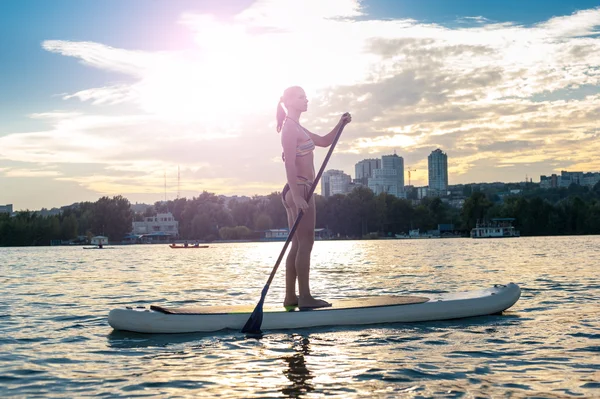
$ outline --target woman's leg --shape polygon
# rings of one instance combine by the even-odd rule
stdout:
[[[290,311],[298,305],[298,297],[296,293],[296,282],[297,276],[296,274],[295,263],[298,246],[297,237],[292,237],[291,247],[286,258],[286,275],[285,279],[286,291],[283,306]],[[286,211],[287,218],[290,232],[296,218],[296,208],[288,185],[286,184],[282,192],[282,202]]]
[[[296,281],[297,277],[295,264],[298,248],[298,241],[296,235],[292,239],[291,247],[286,258],[286,292],[284,302],[284,307],[297,306],[298,304],[298,297],[296,293]],[[295,221],[295,213],[294,209],[286,207],[289,228],[291,229]]]
[[[297,239],[297,249],[295,261],[295,267],[299,293],[298,304],[299,308],[313,308],[331,306],[328,302],[316,299],[312,296],[310,286],[310,259],[312,250],[314,243],[314,232],[316,221],[316,211],[314,197],[309,200],[309,207],[306,211],[297,228],[294,239]]]

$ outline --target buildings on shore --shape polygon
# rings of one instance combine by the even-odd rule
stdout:
[[[448,168],[447,155],[438,148],[431,153],[428,157],[428,186],[430,190],[434,190],[439,193],[445,193],[448,189]]]
[[[381,168],[373,169],[372,176],[368,178],[367,186],[377,195],[381,193],[387,193],[395,196],[399,198],[406,198],[406,195],[404,185],[404,159],[396,154],[391,155],[386,155],[382,156]]]
[[[138,236],[143,236],[149,238],[159,238],[163,237],[168,238],[179,236],[179,223],[169,211],[168,213],[158,213],[156,216],[146,217],[141,221],[134,221],[132,234]]]
[[[8,204],[4,205],[0,205],[0,213],[6,213],[10,215],[14,214],[13,213],[13,204]]]
[[[404,176],[405,171],[404,158],[395,154],[385,155],[378,159],[364,159],[355,164],[355,178],[353,179],[342,171],[338,170],[328,170],[323,175],[321,185],[321,194],[326,197],[338,194],[346,194],[350,192],[357,186],[366,186],[376,194],[385,193],[401,198],[407,198],[407,188]],[[448,192],[448,164],[447,155],[440,149],[436,149],[428,156],[428,186],[415,188],[419,199],[429,196],[445,196]],[[409,167],[408,173],[412,172]]]
[[[456,200],[457,194],[450,190],[448,172],[448,155],[439,148],[431,152],[428,157],[428,185],[421,187],[405,186],[404,176],[405,170],[404,159],[396,154],[382,156],[381,159],[370,158],[361,160],[355,164],[355,175],[354,179],[340,170],[330,170],[323,174],[321,194],[326,197],[337,194],[346,194],[350,192],[357,186],[369,187],[376,195],[384,192],[399,198],[407,198],[409,192],[413,192],[413,199],[421,199],[427,197],[444,197],[444,200],[454,206],[461,206],[460,201]],[[593,187],[600,182],[600,172],[577,172],[561,171],[560,175],[554,174],[549,176],[541,175],[539,187],[543,189],[558,188],[567,188],[573,184],[581,186]],[[409,168],[407,172],[410,180],[410,173],[414,171]]]
[[[562,187],[567,188],[572,184],[583,186],[594,187],[600,180],[600,173],[596,172],[575,172],[561,171],[561,175],[553,174],[549,176],[541,175],[540,178],[540,188],[550,189],[551,188],[560,188]]]
[[[327,197],[337,194],[344,194],[350,192],[355,186],[352,182],[351,176],[346,174],[340,170],[332,170],[327,171],[323,173],[321,180],[321,195]]]
[[[381,168],[381,159],[370,158],[372,159],[365,159],[356,163],[355,168],[355,177],[354,182],[364,186],[368,186],[368,179],[373,177],[373,170]]]

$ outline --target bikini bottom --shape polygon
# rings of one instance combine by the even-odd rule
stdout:
[[[297,181],[298,186],[302,187],[302,194],[304,198],[308,203],[309,200],[308,195],[313,184],[313,182],[302,176],[297,176]],[[287,182],[282,191],[282,200],[283,204],[286,209],[291,209],[290,205],[286,201],[286,193],[291,190]]]

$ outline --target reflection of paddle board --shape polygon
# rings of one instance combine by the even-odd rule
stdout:
[[[385,296],[332,301],[334,306],[315,310],[286,312],[283,308],[264,309],[262,330],[291,329],[324,326],[359,325],[400,322],[412,322],[442,320],[478,316],[499,313],[511,307],[520,298],[520,289],[514,282],[507,285],[496,285],[491,288],[472,291],[429,295],[425,297],[417,296]],[[114,309],[109,313],[108,322],[114,329],[146,333],[172,333],[207,332],[228,329],[241,330],[254,309],[254,305],[247,306],[223,306],[188,308],[169,308],[153,306],[149,309],[143,307]]]

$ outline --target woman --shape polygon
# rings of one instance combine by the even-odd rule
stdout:
[[[352,120],[350,114],[344,114],[333,130],[324,136],[320,136],[312,133],[300,125],[299,118],[302,112],[306,112],[308,102],[304,90],[296,85],[285,90],[277,108],[277,131],[281,133],[281,139],[287,179],[287,183],[282,192],[282,200],[287,213],[288,222],[291,229],[301,209],[304,214],[292,239],[292,244],[286,260],[286,294],[283,306],[290,310],[297,306],[301,309],[308,309],[332,306],[328,302],[313,297],[309,286],[310,257],[314,242],[314,232],[316,220],[315,203],[314,198],[307,198],[315,177],[315,171],[313,161],[313,153],[315,146],[326,147],[331,145],[339,128]],[[296,294],[296,279],[298,283],[298,294]]]

